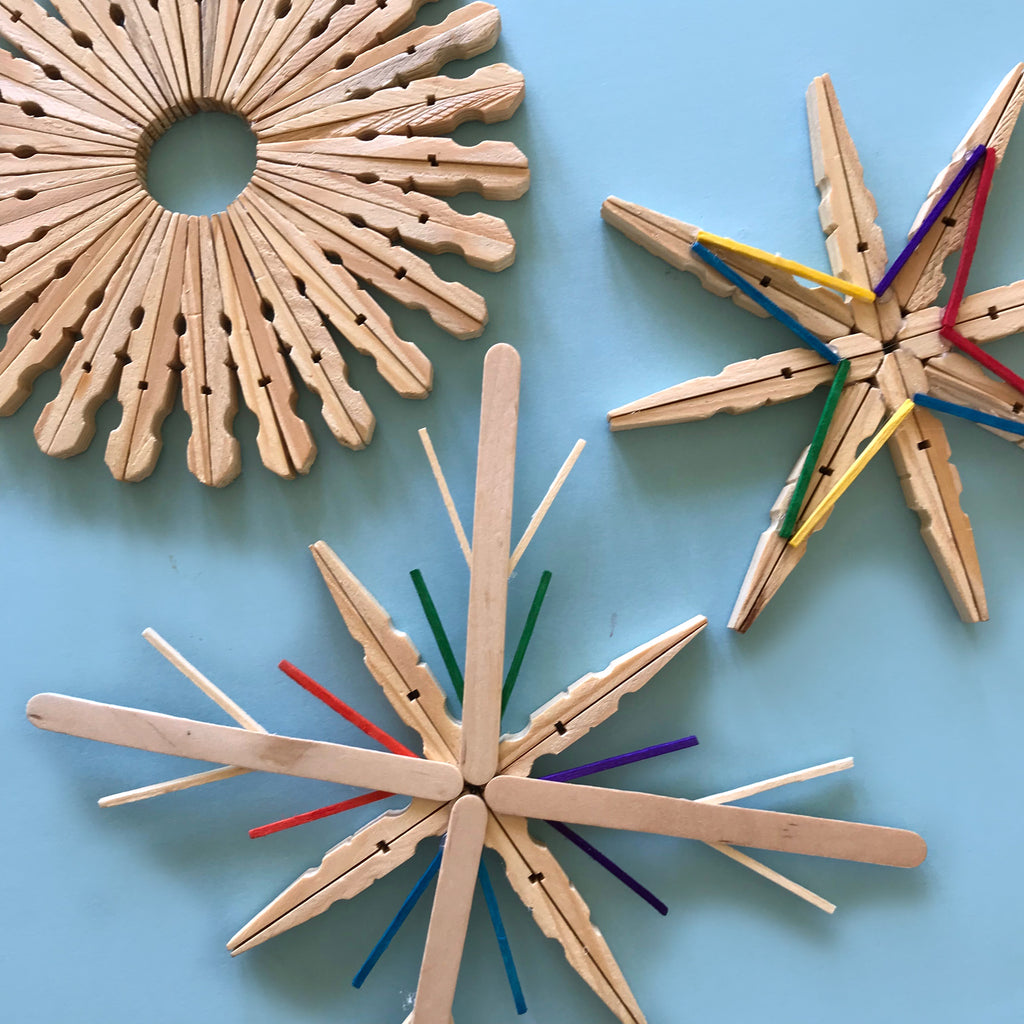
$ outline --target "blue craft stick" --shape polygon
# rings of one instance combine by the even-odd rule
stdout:
[[[725,277],[745,294],[788,328],[832,364],[838,364],[841,360],[841,356],[818,338],[789,314],[747,281],[714,253],[699,242],[694,242],[691,247],[693,252],[706,263]]]
[[[1024,423],[982,412],[966,406],[934,398],[928,395],[918,393],[913,396],[914,403],[934,411],[943,412],[980,424],[1024,436]]]
[[[663,916],[668,914],[668,906],[637,880],[571,828],[560,822],[548,820],[545,822],[560,833],[642,898]]]
[[[521,986],[500,912],[494,890],[482,858],[479,863],[478,878],[496,937],[507,977],[512,993],[518,1015],[526,1014],[527,1008]]]
[[[891,285],[906,262],[920,244],[955,194],[963,185],[970,173],[984,156],[987,148],[983,145],[978,145],[968,154],[960,170],[929,212],[907,244],[894,261],[874,289],[876,296],[880,298]]]
[[[411,912],[434,876],[438,873],[443,853],[443,839],[441,847],[427,869],[411,890],[396,915],[355,976],[352,983],[354,987],[360,988]]]
[[[567,782],[593,774],[698,745],[697,736],[690,736],[655,745],[546,775],[541,778],[548,781]]]

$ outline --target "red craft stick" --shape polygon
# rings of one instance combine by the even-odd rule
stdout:
[[[949,341],[966,354],[970,356],[986,368],[1024,395],[1024,378],[1019,376],[972,341],[961,334],[953,326],[943,325],[940,331],[941,336]]]
[[[376,740],[393,753],[411,757],[419,756],[371,722],[333,694],[286,660],[282,660],[278,667],[287,675],[305,689],[358,728],[367,735]]]
[[[971,210],[962,252],[948,301],[942,316],[942,326],[951,328],[955,326],[977,245],[985,209],[998,156],[994,148],[990,147],[986,149],[981,171],[981,175],[974,204]]]
[[[302,824],[327,817],[351,809],[381,800],[394,795],[383,791],[373,791],[345,801],[303,813],[249,830],[249,837],[253,839],[258,838],[294,827]]]

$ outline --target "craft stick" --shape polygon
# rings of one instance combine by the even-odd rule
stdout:
[[[918,393],[913,396],[915,404],[929,409],[933,411],[942,412],[970,421],[1004,431],[1019,435],[1024,435],[1024,423],[993,415],[965,406],[935,398],[925,394]]]
[[[795,882],[745,853],[726,844],[713,842],[704,844],[744,866],[828,914],[833,914],[837,907],[829,901],[803,886]]]
[[[631,752],[602,759],[572,768],[545,775],[539,777],[549,781],[568,782],[594,774],[635,763],[698,745],[697,737],[692,735],[675,740],[642,748]]]
[[[637,880],[575,831],[563,823],[555,821],[545,822],[579,848],[639,896],[659,913],[664,916],[668,914],[668,906]]]
[[[517,351],[507,344],[494,345],[485,356],[481,406],[466,641],[464,702],[460,764],[465,780],[474,785],[485,785],[493,776],[497,767],[503,678],[509,555],[519,398],[520,360]]]
[[[814,779],[841,771],[852,769],[854,765],[854,758],[847,757],[778,776],[745,786],[699,798],[696,802],[713,804],[717,805],[731,803],[774,789],[795,783]]]
[[[926,848],[923,840],[915,833],[899,829],[732,806],[720,806],[677,798],[499,775],[486,786],[485,799],[494,813],[520,815],[693,839],[899,867],[915,867],[925,858]]]
[[[798,546],[805,541],[819,520],[827,513],[874,456],[878,452],[906,418],[914,409],[913,401],[908,399],[899,407],[852,465],[833,486],[823,500],[808,516],[800,528],[788,542],[793,546]]]
[[[788,539],[792,536],[802,506],[837,406],[850,366],[849,361],[844,359],[840,362],[828,394],[811,443],[808,449],[782,525],[779,531],[781,537]]]
[[[953,327],[944,325],[940,332],[943,337],[972,358],[1024,395],[1024,379],[1015,373],[989,353],[980,348],[977,344],[964,336]]]
[[[499,771],[504,774],[528,775],[537,759],[544,754],[556,754],[567,748],[614,713],[624,695],[639,690],[705,628],[707,621],[704,616],[696,616],[686,622],[641,645],[610,663],[603,671],[585,675],[534,713],[528,726],[518,734],[502,739],[499,750]]]
[[[111,807],[139,801],[231,778],[250,773],[250,769],[228,766],[130,790],[100,798],[97,803],[101,807]]]
[[[542,574],[530,608],[514,655],[503,684],[501,709],[503,714],[517,682],[519,673],[535,627],[552,575],[550,571],[545,570]]]
[[[391,752],[405,757],[418,757],[418,755],[362,715],[288,661],[282,660],[277,667],[303,688],[355,726],[366,735],[374,739]]]
[[[699,228],[613,196],[604,201],[601,211],[602,218],[632,241],[672,266],[695,275],[703,287],[714,294],[728,298],[738,306],[762,318],[770,315],[761,305],[753,301],[732,283],[713,270],[692,249]],[[842,297],[827,289],[802,285],[784,271],[776,270],[766,274],[767,268],[756,260],[736,255],[732,260],[734,267],[752,286],[756,286],[806,328],[822,338],[832,339],[842,337],[855,329],[852,307]]]
[[[424,756],[435,761],[457,762],[460,741],[458,725],[446,714],[444,694],[428,667],[407,635],[396,630],[387,613],[330,548],[322,541],[311,546],[311,551],[333,599],[352,636],[364,648],[364,660],[399,718],[419,734],[423,742]]]
[[[487,845],[497,851],[504,861],[508,882],[531,913],[536,924],[543,934],[561,944],[569,963],[622,1024],[644,1024],[645,1018],[602,934],[591,920],[589,909],[557,860],[548,849],[530,836],[525,819],[492,814],[488,825]]]
[[[429,885],[440,869],[444,848],[443,838],[441,846],[423,874],[417,881],[401,905],[397,913],[356,974],[352,982],[353,987],[360,988],[426,890]]]
[[[740,275],[698,241],[693,243],[692,249],[695,254],[783,324],[831,363],[836,364],[840,361],[840,356],[831,348],[823,343],[800,323],[751,285]]]
[[[997,161],[996,149],[988,148],[984,150],[980,178],[974,202],[972,206],[959,262],[950,293],[942,318],[942,327],[955,327],[978,242],[980,231]]]
[[[426,427],[422,427],[418,433],[444,504],[447,511],[459,544],[468,566],[472,564],[470,547],[453,499]]]
[[[27,711],[30,721],[39,728],[128,747],[200,760],[220,762],[250,769],[344,784],[369,789],[386,789],[403,795],[448,801],[458,795],[464,785],[458,771],[451,765],[330,743],[262,733],[53,694],[40,694],[30,700]]]
[[[506,975],[513,997],[517,1013],[521,1015],[527,1013],[527,1008],[505,928],[502,919],[496,895],[482,856],[478,870],[478,879],[496,938]]]
[[[508,573],[510,577],[515,570],[516,566],[529,545],[568,476],[586,445],[586,440],[579,439],[553,480],[548,490],[531,519],[522,537],[514,550],[510,559]]]
[[[251,839],[259,838],[331,816],[391,797],[393,793],[377,790],[337,803],[299,814],[251,829],[248,834]]]
[[[460,704],[463,702],[464,686],[463,676],[441,620],[420,570],[416,569],[409,572],[422,607],[448,672],[452,685]]]
[[[168,642],[152,628],[148,627],[141,634],[158,652],[202,692],[244,728],[253,732],[266,733],[267,730],[202,673]]]
[[[801,278],[820,284],[863,301],[874,301],[875,293],[869,289],[857,285],[836,276],[819,271],[800,263],[723,236],[700,230],[697,235],[697,240],[707,246],[749,256]]]
[[[451,813],[423,955],[412,1017],[413,1024],[449,1024],[488,819],[487,807],[479,796],[465,794],[456,801]]]
[[[337,900],[351,898],[362,892],[375,880],[408,860],[423,839],[443,834],[447,828],[451,804],[414,800],[407,808],[387,812],[326,853],[320,865],[305,872],[228,941],[227,949],[234,955],[244,952],[279,934],[324,912]]]

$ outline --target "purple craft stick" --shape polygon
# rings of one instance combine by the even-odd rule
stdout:
[[[563,823],[549,820],[546,823],[556,830],[612,874],[664,916],[668,914],[668,907],[649,890],[581,836]]]
[[[698,745],[697,736],[689,736],[604,759],[540,777],[548,781],[567,782],[596,773]]]
[[[954,195],[962,186],[969,175],[985,155],[986,147],[982,144],[974,148],[966,158],[962,167],[945,191],[929,212],[907,244],[873,290],[878,298],[891,286],[895,278],[937,220]]]

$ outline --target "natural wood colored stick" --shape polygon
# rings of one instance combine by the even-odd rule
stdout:
[[[455,504],[426,427],[422,427],[417,433],[420,438],[442,499],[453,527],[455,534],[468,566],[471,566],[471,552],[469,543],[456,508]]]
[[[452,808],[422,960],[412,1018],[414,1024],[448,1024],[451,1013],[488,819],[488,812],[483,800],[476,795],[464,795],[457,800]]]
[[[445,833],[448,826],[451,804],[414,800],[406,809],[385,813],[327,852],[319,865],[306,871],[230,939],[226,947],[234,955],[244,952],[279,934],[324,912],[337,900],[353,898],[375,881],[409,859],[423,839]]]
[[[487,785],[484,798],[495,813],[519,815],[693,839],[749,847],[901,867],[916,867],[925,857],[926,847],[920,836],[910,831],[857,823],[730,806],[719,806],[678,798],[500,775]]]
[[[103,797],[98,800],[98,805],[103,808],[118,806],[180,791],[250,773],[250,769],[233,766],[223,767],[174,779]]]
[[[712,842],[704,844],[726,856],[807,902],[829,914],[835,913],[836,906],[816,893],[797,883],[745,853],[724,843]]]
[[[799,782],[813,779],[837,772],[852,769],[854,765],[854,758],[848,757],[782,775],[745,786],[699,798],[696,802],[719,805],[735,802],[766,791]]]
[[[149,751],[331,782],[435,800],[450,800],[460,793],[464,784],[458,770],[450,765],[342,745],[269,734],[53,694],[40,694],[30,700],[26,714],[38,728]]]
[[[520,380],[520,360],[516,349],[502,343],[491,348],[485,357],[480,420],[465,663],[461,765],[463,775],[470,784],[483,785],[493,777],[497,766],[503,680],[509,552],[513,497]]]
[[[579,439],[561,467],[537,509],[534,513],[522,537],[511,555],[508,571],[510,577],[518,563],[534,536],[568,476],[586,445],[585,440]]]

